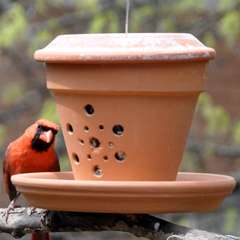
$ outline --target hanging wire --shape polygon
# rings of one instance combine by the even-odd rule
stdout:
[[[129,21],[129,16],[130,4],[130,0],[126,0],[126,11],[125,26],[125,33],[127,34],[128,33]]]

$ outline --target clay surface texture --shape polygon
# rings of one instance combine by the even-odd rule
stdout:
[[[192,35],[191,34],[173,33],[133,33],[123,34],[89,34],[61,35],[54,39],[46,48],[36,51],[35,55],[35,59],[46,62],[75,62],[96,63],[109,62],[107,63],[124,62],[128,62],[169,61],[181,61],[204,60],[208,60],[214,58],[215,54],[214,50],[205,46]]]

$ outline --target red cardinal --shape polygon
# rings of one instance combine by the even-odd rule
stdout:
[[[60,171],[59,161],[56,153],[54,149],[54,144],[55,136],[59,129],[56,124],[44,119],[42,119],[37,121],[26,130],[23,135],[11,143],[9,145],[6,151],[3,166],[3,179],[5,190],[9,197],[11,202],[8,209],[11,209],[14,205],[16,200],[20,194],[16,190],[15,186],[11,183],[11,176],[17,174],[21,173],[40,172],[45,172]],[[49,233],[33,232],[32,236],[32,240],[49,240]]]

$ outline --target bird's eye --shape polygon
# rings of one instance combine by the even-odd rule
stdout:
[[[50,128],[40,125],[39,128],[40,129],[43,131],[47,131],[51,129]]]
[[[54,135],[58,134],[57,133],[57,130],[53,129],[51,129]]]

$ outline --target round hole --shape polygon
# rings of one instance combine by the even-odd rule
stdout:
[[[92,105],[91,104],[87,104],[84,108],[87,115],[92,115],[94,113],[94,109]]]
[[[108,160],[108,156],[106,155],[104,156],[103,157],[104,160]]]
[[[114,143],[110,141],[108,144],[109,148],[113,148],[114,147]]]
[[[97,138],[93,137],[92,137],[89,142],[92,147],[95,148],[101,147],[100,146],[100,142]]]
[[[83,144],[84,146],[84,140],[82,139],[78,139],[78,140],[82,146]]]
[[[104,126],[103,125],[99,125],[99,129],[102,130],[104,129]]]
[[[77,163],[81,162],[80,161],[80,160],[77,154],[75,153],[73,153],[72,156],[73,160]]]
[[[88,132],[89,131],[89,127],[87,126],[85,126],[84,129],[85,132]]]
[[[126,156],[126,153],[122,151],[117,152],[115,153],[115,157],[118,161],[122,161],[125,160]]]
[[[73,128],[71,124],[69,123],[67,123],[66,128],[68,133],[71,135],[73,134]]]
[[[117,135],[123,135],[124,129],[122,125],[114,125],[112,131],[113,129],[113,132]]]
[[[95,175],[95,176],[100,177],[103,175],[103,171],[102,170],[99,166],[95,166],[93,170]]]
[[[92,157],[89,153],[87,156],[88,160],[91,160],[92,158]]]

